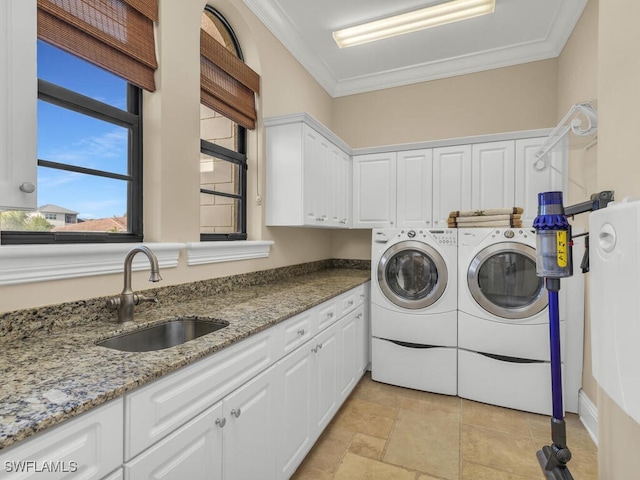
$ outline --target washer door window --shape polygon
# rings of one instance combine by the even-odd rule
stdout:
[[[547,295],[542,278],[536,276],[536,260],[535,249],[527,245],[514,242],[505,242],[490,246],[478,253],[471,263],[467,274],[468,286],[473,297],[480,306],[490,313],[506,319],[518,319],[530,317],[542,311],[547,305]]]
[[[377,277],[379,286],[388,300],[400,307],[408,309],[418,309],[428,307],[441,297],[447,285],[447,270],[445,262],[439,253],[430,246],[418,241],[403,241],[389,248],[382,256],[378,265]]]

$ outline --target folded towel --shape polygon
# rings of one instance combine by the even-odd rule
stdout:
[[[523,214],[523,208],[519,207],[513,207],[511,208],[507,208],[487,209],[483,210],[463,211],[452,211],[449,216],[450,218],[463,217],[490,216],[489,215],[517,214]]]
[[[498,227],[505,227],[520,228],[522,227],[522,223],[521,219],[505,220],[492,220],[484,222],[470,222],[453,219],[449,218],[448,221],[448,228],[475,228]]]
[[[502,215],[488,215],[484,216],[464,217],[448,217],[448,223],[458,223],[462,222],[469,223],[483,223],[496,221],[501,220],[510,220],[508,221],[520,220],[522,214],[506,214]]]

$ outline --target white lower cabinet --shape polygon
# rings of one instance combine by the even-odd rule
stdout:
[[[277,430],[276,416],[278,412],[277,397],[277,372],[275,367],[271,367],[224,399],[223,406],[225,423],[223,428],[222,463],[223,479],[230,480],[255,479],[270,479],[277,477],[277,443],[273,441]]]
[[[279,365],[279,375],[281,379],[281,385],[278,395],[279,399],[278,426],[279,437],[278,452],[278,478],[287,479],[293,474],[315,441],[315,433],[313,417],[314,394],[316,384],[314,380],[316,371],[315,354],[310,346],[301,348],[284,358]]]
[[[0,480],[55,479],[69,478],[85,480],[94,479],[101,479],[121,467],[123,452],[123,399],[117,399],[32,438],[0,452]]]

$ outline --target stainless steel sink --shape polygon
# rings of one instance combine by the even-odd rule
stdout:
[[[201,317],[186,317],[172,320],[128,333],[119,335],[96,342],[97,345],[122,351],[133,352],[144,352],[161,350],[184,343],[199,337],[219,330],[229,325],[227,321]]]

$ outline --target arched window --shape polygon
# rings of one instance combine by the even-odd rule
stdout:
[[[231,27],[221,14],[208,5],[202,14],[201,27],[201,98],[200,221],[201,241],[247,239],[246,226],[246,183],[247,160],[246,155],[246,128],[254,128],[256,115],[254,93],[258,92],[259,76],[244,64],[239,43]]]

